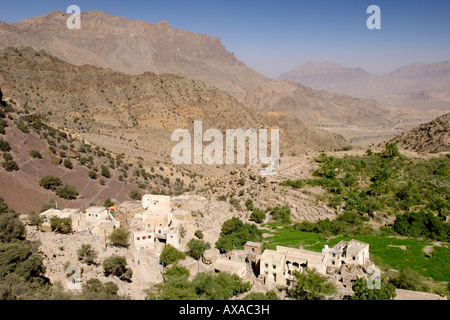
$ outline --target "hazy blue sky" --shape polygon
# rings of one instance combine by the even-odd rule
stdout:
[[[110,14],[128,17],[154,23],[165,20],[173,27],[200,33],[206,33],[220,38],[228,50],[235,53],[237,57],[248,65],[269,76],[273,77],[309,61],[329,61],[338,62],[347,67],[361,67],[373,73],[380,74],[416,61],[432,62],[450,60],[450,0],[311,0],[307,1],[299,0],[211,0],[119,1],[94,0],[12,1],[0,0],[0,21],[13,22],[58,10],[65,11],[70,4],[79,5],[82,11],[100,10]],[[365,23],[369,16],[366,12],[368,5],[378,5],[381,9],[382,30],[368,30]]]

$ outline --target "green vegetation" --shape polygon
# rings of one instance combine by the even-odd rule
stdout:
[[[201,238],[202,240],[204,236],[202,231],[201,230],[197,230],[194,234],[197,238],[201,240]]]
[[[50,218],[50,222],[51,230],[56,233],[67,234],[71,233],[72,231],[72,222],[70,218],[59,218],[54,216]]]
[[[107,208],[114,206],[115,204],[112,200],[108,198],[108,199],[105,200],[103,205],[106,209]]]
[[[89,178],[93,179],[93,180],[97,179],[97,173],[94,171],[90,171],[88,174]]]
[[[127,267],[126,257],[114,255],[110,257],[105,259],[103,263],[104,273],[106,277],[110,276],[111,275],[116,276],[122,280],[125,281],[130,281],[132,276],[132,270]]]
[[[88,300],[122,300],[126,297],[121,297],[117,295],[118,291],[118,286],[113,282],[107,282],[103,284],[100,280],[94,278],[90,279],[83,284],[82,289],[82,293],[83,299]]]
[[[79,261],[80,261],[87,264],[88,265],[93,265],[95,264],[95,260],[97,257],[97,253],[92,247],[90,244],[83,244],[77,252],[78,257]]]
[[[386,270],[390,268],[398,270],[405,268],[409,268],[423,276],[431,278],[437,281],[450,281],[450,249],[448,245],[440,246],[436,246],[432,243],[416,239],[399,239],[394,237],[370,235],[339,236],[328,239],[326,235],[318,233],[313,233],[296,230],[291,226],[266,232],[274,235],[265,239],[267,248],[275,249],[275,245],[295,247],[302,246],[309,250],[320,252],[326,243],[331,247],[343,240],[348,241],[352,239],[358,240],[369,244],[371,260],[378,266]],[[429,255],[424,252],[424,247],[434,247],[435,255]]]
[[[267,210],[272,217],[273,220],[285,223],[290,223],[291,221],[291,210],[289,206],[283,206],[285,207],[280,207],[268,208]]]
[[[262,240],[262,232],[255,225],[245,224],[238,218],[232,218],[232,219],[225,221],[222,227],[220,236],[218,240],[215,245],[222,253],[231,251],[240,247],[244,245],[248,241],[253,241],[258,242]]]
[[[112,245],[119,247],[128,247],[129,243],[129,236],[130,232],[127,230],[123,228],[118,228],[113,231],[109,237],[110,240]]]
[[[310,269],[306,268],[302,273],[295,272],[296,281],[294,288],[289,292],[290,296],[298,300],[324,300],[328,296],[334,295],[337,291],[335,287],[332,283],[328,281],[328,277],[320,275],[315,269]]]
[[[45,189],[54,191],[61,185],[61,181],[59,178],[49,175],[46,176],[39,181],[39,185]]]
[[[73,166],[70,160],[66,158],[67,159],[64,159],[63,163],[64,167],[68,168],[69,169],[73,169]]]
[[[29,154],[32,158],[36,158],[41,159],[42,157],[41,153],[39,151],[33,150],[29,152]]]
[[[56,195],[60,197],[61,198],[68,200],[75,200],[78,196],[79,194],[75,186],[68,185],[64,185],[64,187],[60,187],[56,189]]]
[[[17,171],[19,170],[19,166],[18,165],[15,161],[11,160],[9,161],[4,161],[2,165],[5,170],[9,172]]]
[[[179,260],[183,260],[186,256],[184,253],[179,251],[175,248],[169,245],[166,245],[161,253],[160,258],[161,263],[165,266],[166,266],[177,263]]]
[[[0,150],[4,152],[7,152],[11,150],[11,148],[8,142],[3,140],[4,139],[0,139]]]
[[[133,200],[142,200],[142,196],[140,192],[136,190],[131,190],[129,193],[129,197]]]
[[[198,273],[192,281],[189,281],[189,271],[183,267],[175,266],[167,269],[164,278],[164,283],[155,285],[153,290],[147,292],[147,298],[150,300],[227,300],[235,296],[248,291],[252,288],[250,283],[245,283],[236,275],[231,275],[224,273],[212,274],[214,273]]]
[[[355,281],[352,287],[353,291],[354,291],[354,295],[350,297],[346,297],[346,300],[393,300],[396,296],[395,287],[390,283],[381,282],[381,289],[370,289],[367,284],[366,280],[360,278]]]
[[[191,257],[199,261],[199,262],[205,251],[211,248],[210,244],[202,240],[191,239],[187,244],[188,250],[187,254]]]
[[[259,293],[254,292],[247,295],[242,299],[245,300],[270,300],[272,301],[277,300],[281,300],[273,290],[272,290],[265,293]]]

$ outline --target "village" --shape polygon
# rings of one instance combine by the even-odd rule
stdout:
[[[133,277],[131,285],[117,279],[113,279],[123,293],[134,299],[143,299],[142,291],[155,284],[163,282],[163,270],[159,257],[164,247],[169,245],[181,251],[187,252],[187,243],[194,238],[194,218],[197,214],[189,196],[174,197],[148,194],[143,196],[141,202],[122,204],[119,210],[128,212],[126,216],[131,218],[121,222],[117,213],[119,209],[115,206],[110,207],[92,206],[85,209],[50,209],[42,213],[43,222],[39,236],[47,239],[41,249],[50,279],[68,284],[64,268],[77,263],[75,254],[61,252],[51,255],[59,248],[67,252],[70,248],[77,248],[84,243],[89,243],[99,251],[99,258],[114,254],[120,254],[126,257],[129,265],[133,270]],[[295,272],[302,272],[306,268],[314,269],[319,273],[328,277],[334,283],[340,296],[351,295],[353,282],[360,278],[368,279],[374,266],[370,260],[369,245],[358,241],[352,240],[347,242],[342,241],[332,248],[326,246],[319,252],[298,248],[277,246],[275,250],[263,249],[263,244],[258,242],[247,242],[242,250],[232,250],[223,254],[214,247],[205,251],[202,258],[198,261],[188,256],[177,264],[189,270],[192,278],[199,272],[220,272],[235,274],[245,281],[249,281],[257,291],[266,291],[276,289],[280,292],[295,285]],[[129,246],[125,248],[116,248],[108,245],[108,238],[117,228],[124,227],[124,223],[130,234]],[[72,234],[63,237],[51,232],[50,221],[51,217],[68,218],[72,220]],[[104,275],[97,268],[84,266],[82,278],[95,277],[102,279]],[[31,236],[38,237],[35,231]]]

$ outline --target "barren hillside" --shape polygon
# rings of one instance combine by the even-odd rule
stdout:
[[[245,98],[247,92],[267,81],[267,78],[235,58],[234,54],[227,51],[220,39],[204,34],[196,34],[191,32],[173,28],[165,21],[154,24],[128,18],[109,15],[100,11],[82,12],[81,16],[82,26],[80,30],[69,30],[66,25],[69,15],[59,10],[46,15],[35,17],[12,24],[0,23],[0,49],[10,46],[30,46],[37,50],[43,50],[63,60],[76,65],[89,64],[130,74],[139,74],[149,71],[159,74],[172,73],[210,83],[240,99]]]
[[[346,142],[341,136],[310,128],[299,121],[279,112],[263,112],[248,108],[228,94],[206,83],[173,75],[159,75],[148,73],[134,76],[90,66],[74,66],[49,55],[43,51],[37,52],[30,48],[22,49],[8,48],[0,52],[0,82],[6,95],[45,114],[53,121],[65,128],[74,130],[87,140],[118,154],[122,153],[134,157],[140,157],[149,161],[169,161],[172,148],[177,144],[170,141],[171,134],[176,129],[188,129],[192,133],[194,120],[203,120],[203,129],[216,128],[223,132],[227,129],[247,129],[276,128],[280,129],[280,151],[285,154],[303,153],[309,151],[334,150],[347,146]]]
[[[450,152],[450,113],[448,113],[428,123],[423,124],[393,139],[393,141],[397,141],[401,147],[407,150],[415,151],[421,153]]]

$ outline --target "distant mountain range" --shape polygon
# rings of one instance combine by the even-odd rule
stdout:
[[[80,30],[69,30],[66,25],[69,15],[61,11],[57,11],[46,15],[35,17],[11,24],[0,22],[0,49],[10,46],[30,46],[37,50],[43,49],[50,54],[75,65],[89,64],[104,68],[108,68],[128,74],[141,74],[148,71],[158,74],[171,73],[208,82],[242,100],[249,91],[269,80],[265,76],[250,68],[236,58],[233,53],[228,52],[220,39],[206,34],[198,34],[178,29],[174,29],[165,21],[156,24],[110,15],[100,11],[82,12],[81,17],[82,24]]]
[[[415,107],[426,109],[435,108],[450,109],[450,61],[429,64],[423,63],[411,64],[380,76],[372,74],[361,68],[346,68],[337,63],[325,62],[310,62],[283,74],[278,78],[284,80],[291,80],[316,89],[325,90],[357,97],[375,99],[389,106]]]

